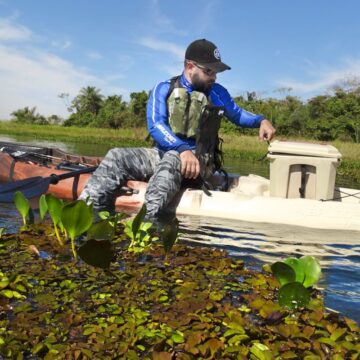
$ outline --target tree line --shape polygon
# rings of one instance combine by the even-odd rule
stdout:
[[[274,123],[277,129],[277,134],[287,136],[301,136],[323,141],[331,141],[337,139],[344,141],[360,142],[360,87],[357,83],[351,86],[337,86],[325,95],[318,95],[308,100],[303,101],[297,97],[288,95],[281,99],[273,98],[262,99],[254,92],[247,92],[245,96],[238,96],[233,99],[243,108],[254,113],[262,114]],[[79,93],[71,102],[68,107],[71,116],[64,120],[55,115],[46,118],[36,112],[36,108],[23,108],[12,113],[12,121],[36,124],[60,124],[64,126],[96,127],[109,128],[131,128],[146,126],[146,106],[149,94],[145,91],[131,93],[129,102],[124,101],[121,95],[113,95],[106,97],[101,94],[100,90],[94,87],[89,86],[81,89]],[[222,132],[230,132],[251,133],[251,129],[241,129],[226,120],[222,122]],[[65,100],[69,98],[67,94],[58,95]]]

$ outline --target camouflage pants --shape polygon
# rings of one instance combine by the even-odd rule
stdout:
[[[94,204],[94,209],[99,212],[105,210],[112,212],[115,210],[115,201],[118,194],[118,190],[125,185],[127,180],[134,180],[149,181],[145,197],[147,212],[146,216],[148,220],[156,220],[161,212],[173,198],[180,189],[182,180],[181,169],[181,164],[179,153],[175,151],[163,152],[155,148],[115,148],[109,151],[84,188],[79,198],[84,200],[86,199]]]

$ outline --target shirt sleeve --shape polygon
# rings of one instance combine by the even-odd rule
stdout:
[[[256,128],[260,127],[261,121],[265,118],[263,115],[255,114],[251,113],[251,112],[241,108],[233,99],[225,88],[218,84],[215,84],[218,86],[214,87],[214,91],[216,95],[225,108],[224,114],[230,121],[239,126],[244,127],[252,128]]]
[[[191,148],[188,144],[179,138],[170,128],[168,121],[167,98],[170,86],[170,82],[161,82],[155,86],[151,92],[147,105],[147,124],[150,135],[155,141],[160,149],[165,151],[174,150],[178,151],[180,153],[186,150],[190,150]]]

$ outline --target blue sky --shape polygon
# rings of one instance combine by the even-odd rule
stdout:
[[[219,48],[223,61],[233,69],[218,75],[218,81],[226,87],[233,96],[242,95],[249,91],[256,91],[262,98],[283,96],[290,94],[306,99],[326,92],[333,86],[341,83],[345,79],[360,78],[360,24],[358,18],[360,11],[360,2],[356,0],[331,1],[239,0],[138,0],[126,1],[104,0],[63,0],[59,1],[39,0],[0,0],[0,118],[8,118],[11,112],[24,106],[37,107],[37,111],[45,115],[56,114],[67,117],[66,103],[57,96],[62,93],[68,93],[71,100],[83,86],[96,86],[105,95],[117,94],[128,100],[131,92],[151,89],[157,83],[181,72],[184,51],[190,42],[199,38],[206,38],[214,42]]]

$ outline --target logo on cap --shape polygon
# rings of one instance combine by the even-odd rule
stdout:
[[[220,53],[218,48],[215,48],[214,53],[214,55],[217,60],[221,60],[221,58]]]

